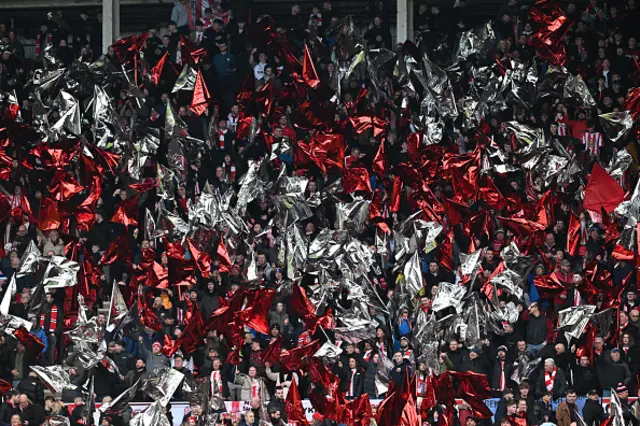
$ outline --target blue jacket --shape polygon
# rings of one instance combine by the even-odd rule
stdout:
[[[48,346],[48,339],[46,334],[42,328],[38,328],[38,330],[34,332],[33,329],[30,333],[36,337],[44,344],[44,348],[42,352],[43,354],[47,352]]]

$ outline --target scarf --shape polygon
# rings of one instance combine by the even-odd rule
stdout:
[[[36,54],[37,56],[40,55],[41,51],[41,38],[42,34],[40,33],[38,33],[36,41]],[[52,34],[49,32],[46,33],[47,37],[47,45],[52,43]]]
[[[51,309],[50,316],[49,333],[54,333],[56,329],[57,323],[58,308],[54,305]],[[40,328],[44,329],[46,316],[45,314],[41,314],[40,317]]]
[[[424,397],[426,392],[426,375],[422,374],[418,374],[416,382],[416,390],[417,396]]]
[[[218,392],[220,396],[222,396],[223,390],[222,380],[222,376],[220,371],[213,371],[210,376],[211,390],[211,395],[214,396],[218,394]]]
[[[352,369],[354,370],[351,370],[351,374],[349,388],[347,397],[348,396],[355,396],[354,393],[354,378],[356,374],[357,370],[356,369]]]
[[[219,130],[219,148],[220,150],[224,150],[225,148],[225,136],[227,132],[225,131]]]
[[[549,373],[545,371],[545,386],[547,390],[551,392],[553,389],[557,369],[558,368],[554,367],[553,372]]]

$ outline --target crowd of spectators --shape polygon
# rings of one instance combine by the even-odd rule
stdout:
[[[492,396],[500,400],[493,421],[501,426],[554,424],[565,426],[579,424],[578,411],[588,426],[599,426],[609,415],[598,400],[615,390],[620,399],[625,423],[640,424],[640,404],[631,398],[640,393],[640,306],[635,261],[612,255],[617,243],[610,230],[623,231],[625,217],[611,213],[609,222],[583,209],[580,198],[594,164],[606,165],[625,148],[635,160],[619,181],[630,198],[637,181],[637,129],[615,144],[602,129],[597,115],[627,110],[629,92],[640,85],[637,0],[615,1],[562,4],[568,20],[575,22],[563,37],[568,72],[582,77],[597,104],[592,109],[553,93],[526,107],[508,102],[502,111],[488,110],[481,127],[512,171],[505,173],[488,172],[508,202],[530,207],[549,194],[556,199],[537,245],[527,253],[536,259],[519,298],[505,291],[499,298],[500,307],[513,302],[518,317],[500,322],[500,330],[485,331],[481,345],[470,345],[461,331],[438,342],[438,372],[414,348],[420,314],[430,315],[441,284],[470,285],[461,268],[460,255],[482,250],[482,261],[470,291],[477,293],[502,265],[501,251],[519,238],[499,220],[509,209],[480,201],[473,204],[474,215],[487,212],[485,224],[466,224],[452,217],[459,184],[440,177],[438,162],[426,190],[448,208],[438,215],[443,228],[436,245],[444,247],[448,238],[452,255],[447,261],[438,249],[421,253],[422,288],[415,298],[398,311],[392,301],[405,281],[404,264],[395,263],[392,237],[386,245],[392,256],[376,255],[369,277],[386,310],[372,306],[368,314],[372,336],[356,343],[340,342],[343,352],[328,366],[348,400],[366,394],[372,401],[386,398],[377,382],[384,360],[393,364],[388,379],[400,388],[408,376],[413,378],[418,407],[428,393],[428,376],[448,371],[486,373]],[[280,246],[286,234],[276,226],[278,211],[270,196],[258,197],[239,213],[249,232],[240,236],[228,232],[223,236],[230,253],[231,268],[221,268],[216,243],[200,248],[213,258],[208,279],[196,270],[179,285],[144,284],[144,299],[162,324],[159,331],[134,321],[113,334],[108,314],[98,310],[110,299],[114,280],[130,306],[137,296],[135,276],[151,262],[155,271],[172,278],[176,268],[170,246],[158,238],[149,239],[142,221],[146,210],[159,214],[159,193],[153,188],[138,199],[138,226],[126,226],[111,219],[134,194],[121,176],[128,169],[101,178],[101,194],[94,206],[95,220],[87,231],[70,224],[42,232],[43,201],[51,196],[55,172],[38,163],[34,168],[18,149],[6,152],[2,143],[2,199],[12,212],[4,217],[0,288],[3,296],[14,279],[17,287],[7,313],[31,322],[31,333],[45,345],[40,355],[9,334],[0,336],[0,378],[15,389],[5,389],[5,401],[0,407],[0,425],[40,425],[52,414],[68,415],[72,426],[87,423],[82,387],[93,374],[97,402],[107,402],[159,367],[171,367],[185,374],[185,381],[206,377],[227,401],[249,401],[251,410],[236,420],[242,426],[256,426],[262,420],[274,425],[287,423],[285,401],[293,380],[303,400],[317,387],[306,369],[291,371],[260,359],[270,345],[280,338],[282,351],[302,347],[315,339],[332,340],[332,329],[312,331],[292,305],[292,272],[282,260]],[[144,81],[138,86],[146,107],[144,116],[120,79],[105,88],[124,127],[131,130],[140,124],[164,131],[170,104],[191,137],[205,142],[200,154],[184,167],[174,194],[162,201],[164,209],[185,220],[207,183],[220,192],[238,192],[255,159],[269,158],[273,141],[287,140],[291,151],[275,157],[276,172],[285,166],[289,175],[297,174],[298,141],[309,141],[322,130],[339,128],[347,145],[343,168],[372,170],[382,143],[388,164],[382,176],[372,178],[372,196],[382,200],[380,215],[390,230],[421,209],[409,184],[395,195],[402,165],[413,161],[409,139],[417,131],[410,119],[421,111],[419,100],[406,81],[401,83],[393,66],[338,79],[348,46],[347,31],[331,32],[344,18],[329,0],[307,11],[293,4],[290,16],[275,23],[275,32],[288,40],[293,54],[303,64],[307,45],[321,84],[339,94],[331,122],[308,128],[292,89],[297,80],[281,50],[272,49],[255,29],[269,17],[254,17],[241,6],[230,15],[216,2],[192,23],[187,2],[177,2],[167,27],[151,29],[140,53],[149,70],[164,60],[156,81]],[[66,68],[77,62],[92,63],[101,56],[99,19],[80,14],[87,28],[68,28],[61,13],[40,26],[36,39],[36,58],[28,60],[14,30],[0,22],[0,79],[5,121],[15,117],[11,102],[18,103],[20,123],[34,127],[42,110],[38,108],[29,86],[34,74],[44,68],[49,50]],[[75,259],[90,262],[100,273],[84,297],[96,320],[118,373],[100,365],[86,370],[65,333],[73,326],[78,288],[47,289],[38,315],[33,316],[32,303],[39,275],[16,275],[33,242],[45,257],[81,255]],[[269,335],[245,326],[244,344],[238,349],[217,329],[203,333],[194,352],[166,355],[166,340],[179,339],[185,329],[188,306],[195,302],[204,322],[249,285],[248,269],[256,267],[258,286],[278,291],[266,316]],[[416,49],[438,64],[450,64],[459,35],[482,24],[471,7],[458,0],[454,5],[419,4],[414,18]],[[578,158],[577,179],[562,187],[528,172],[504,123],[509,120],[543,130],[545,138]],[[531,17],[531,4],[509,0],[492,24],[496,39],[488,55],[499,64],[511,59],[534,64],[541,76],[552,68],[529,42],[540,26]],[[304,194],[313,215],[296,225],[309,243],[325,228],[336,229],[336,201],[325,194],[341,173],[312,167],[300,174],[310,178]],[[213,100],[200,116],[191,109],[192,93],[172,90],[186,62],[182,47],[186,41],[203,53],[195,66]],[[267,86],[276,105],[262,123],[262,135],[253,141],[237,134],[246,116],[246,90],[259,92]],[[361,34],[367,49],[402,50],[392,42],[388,5],[382,0],[370,4],[371,22]],[[606,320],[591,320],[593,332],[576,339],[557,331],[559,313],[566,308],[593,304]],[[445,122],[440,147],[463,157],[476,151],[476,128],[465,129],[463,114]],[[45,397],[45,388],[31,366],[63,365],[78,390]],[[461,59],[459,73],[452,87],[459,109],[476,88],[481,57]],[[131,234],[131,261],[102,264],[103,255],[123,232]],[[340,288],[341,294],[322,302],[317,315],[334,312],[337,326],[344,325],[339,314],[352,306],[348,288]],[[358,132],[350,119],[356,110],[388,120],[382,133]],[[381,251],[379,222],[366,220],[363,228],[350,233],[374,252]],[[158,164],[167,165],[168,147],[163,146],[140,167],[142,176],[156,178]],[[454,423],[471,426],[493,422],[470,415],[469,407],[460,403]],[[91,185],[75,160],[61,170],[88,192]],[[422,413],[422,421],[432,426],[446,424],[444,409],[438,405]],[[606,273],[614,292],[593,290],[593,266]],[[204,425],[203,407],[192,403],[181,424]],[[580,219],[578,249],[571,255],[569,228],[573,215]],[[116,416],[101,416],[101,426],[129,424],[131,410]],[[317,277],[304,272],[295,282],[311,293],[318,286]],[[513,373],[524,362],[541,361],[524,379]],[[560,283],[560,291],[537,286],[550,273]],[[333,424],[319,412],[313,417],[313,425]],[[103,52],[112,64],[120,64],[115,49]],[[172,400],[185,399],[181,383]],[[577,410],[576,398],[586,397],[584,408]],[[138,391],[135,400],[148,401],[148,396]],[[618,304],[606,299],[620,293]],[[59,119],[54,110],[48,122]]]

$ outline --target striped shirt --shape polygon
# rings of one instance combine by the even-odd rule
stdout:
[[[603,138],[601,132],[585,132],[582,137],[582,144],[584,145],[585,151],[587,151],[593,156],[599,155],[600,151],[603,146]]]

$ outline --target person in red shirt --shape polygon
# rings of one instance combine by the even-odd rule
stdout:
[[[278,125],[282,128],[282,136],[286,137],[291,141],[297,140],[296,139],[296,133],[294,129],[290,126],[288,124],[288,119],[286,115],[281,115],[278,121]]]

